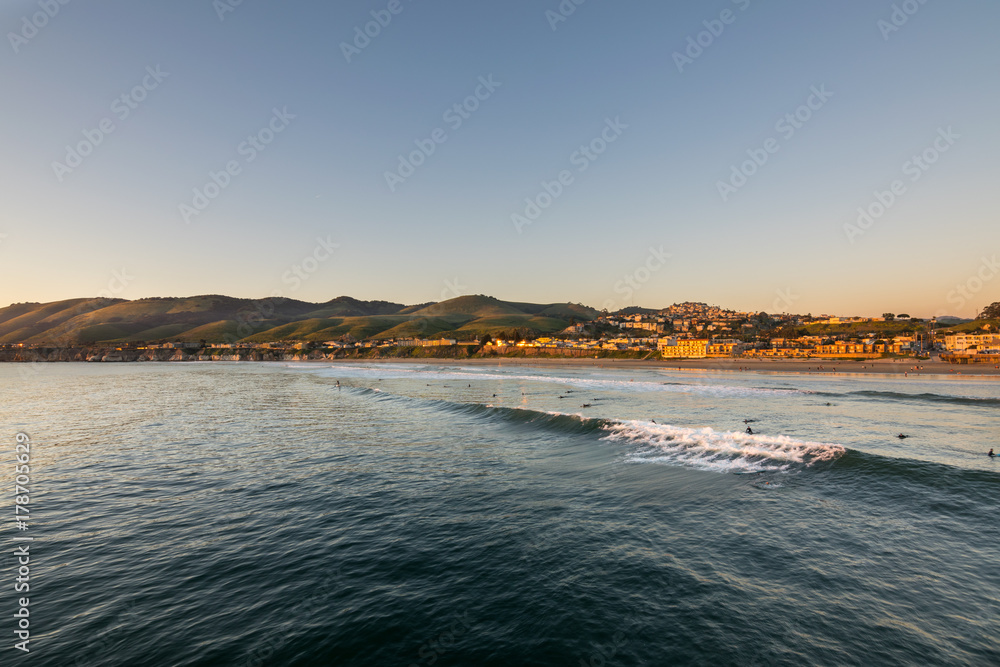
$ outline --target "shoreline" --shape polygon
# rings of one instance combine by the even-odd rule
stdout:
[[[129,352],[101,350],[94,356],[77,351],[59,350],[56,354],[24,359],[1,359],[5,363],[164,363],[168,362],[239,363],[285,363],[374,364],[401,364],[540,367],[638,369],[660,369],[678,372],[744,372],[811,375],[877,375],[901,377],[935,376],[991,379],[1000,377],[1000,368],[990,363],[956,364],[935,358],[921,361],[912,358],[855,360],[807,359],[782,358],[774,359],[746,358],[658,359],[570,356],[560,357],[512,356],[462,357],[436,356],[404,357],[367,357],[357,356],[333,358],[317,355],[268,352],[244,359],[239,355],[206,355],[187,354],[180,350],[160,350],[151,358],[137,358]]]
[[[485,366],[566,367],[647,368],[676,371],[785,373],[827,375],[888,375],[908,377],[937,376],[1000,378],[1000,369],[988,364],[974,365],[952,364],[936,360],[917,361],[912,359],[881,359],[861,361],[847,361],[811,359],[707,359],[663,360],[564,358],[497,357],[493,358],[450,359],[422,358],[349,359],[317,360],[323,363],[372,364],[423,364]]]

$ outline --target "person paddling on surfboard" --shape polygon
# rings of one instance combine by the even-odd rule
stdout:
[[[994,457],[997,455],[993,452],[995,451],[991,448],[988,453],[988,456],[990,457]]]

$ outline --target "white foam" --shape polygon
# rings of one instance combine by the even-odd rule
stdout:
[[[793,467],[810,466],[817,462],[833,460],[840,457],[845,451],[843,445],[803,441],[780,435],[747,434],[739,432],[718,432],[710,428],[695,429],[635,420],[614,422],[603,428],[610,432],[604,439],[611,441],[638,444],[641,448],[627,455],[627,460],[639,463],[658,463],[689,466],[701,469],[722,472],[786,472]]]

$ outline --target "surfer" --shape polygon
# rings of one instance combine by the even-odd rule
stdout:
[[[897,435],[897,438],[901,439],[905,439],[909,437],[910,436],[901,433]]]
[[[995,457],[996,455],[994,452],[993,448],[991,448],[988,453],[987,455],[990,457]]]
[[[751,434],[753,434],[752,428],[748,426],[745,433],[753,435]]]

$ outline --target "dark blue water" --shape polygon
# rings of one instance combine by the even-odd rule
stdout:
[[[14,562],[4,559],[4,665],[742,665],[1000,665],[1000,465],[983,454],[1000,443],[1000,392],[995,381],[951,378],[824,377],[602,369],[392,365],[52,364],[0,367],[2,417],[11,465],[18,430],[32,438],[31,654],[14,651]],[[21,534],[4,522],[5,554]]]

